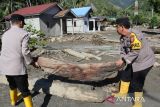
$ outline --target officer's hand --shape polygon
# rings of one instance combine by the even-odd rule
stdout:
[[[115,62],[117,67],[121,67],[123,64],[124,63],[122,59],[120,59]]]
[[[35,62],[31,63],[32,66],[36,68],[40,68],[39,64],[37,63],[39,62]]]
[[[37,61],[38,61],[38,57],[33,57],[33,59],[31,63],[31,65],[35,67],[36,68],[40,68],[40,67]]]

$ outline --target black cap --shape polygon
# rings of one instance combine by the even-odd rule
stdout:
[[[24,19],[25,19],[24,16],[23,16],[19,14],[12,14],[10,20],[12,21],[10,22],[21,21],[25,24]]]
[[[116,19],[116,24],[121,26],[125,26],[124,27],[129,29],[130,27],[130,22],[128,17],[124,17]]]

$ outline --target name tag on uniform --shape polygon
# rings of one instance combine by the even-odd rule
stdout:
[[[131,45],[131,49],[133,50],[137,50],[141,49],[142,44],[140,40],[139,41],[135,33],[131,33],[130,37]]]

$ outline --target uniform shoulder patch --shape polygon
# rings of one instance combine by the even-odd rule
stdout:
[[[132,32],[130,35],[131,49],[133,50],[137,50],[141,49],[142,44],[140,40],[138,39],[136,34]]]

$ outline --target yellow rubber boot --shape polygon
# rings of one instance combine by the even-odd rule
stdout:
[[[143,93],[141,92],[136,92],[134,93],[135,99],[135,101],[133,107],[142,107],[142,99]]]
[[[127,95],[129,88],[130,82],[127,82],[121,81],[119,93],[113,93],[111,94],[115,97],[125,97]]]
[[[17,89],[12,90],[8,91],[10,92],[10,97],[12,107],[13,105],[14,107],[17,101]]]
[[[24,99],[25,107],[33,107],[33,105],[32,101],[31,96],[26,96],[28,97],[22,98]]]

